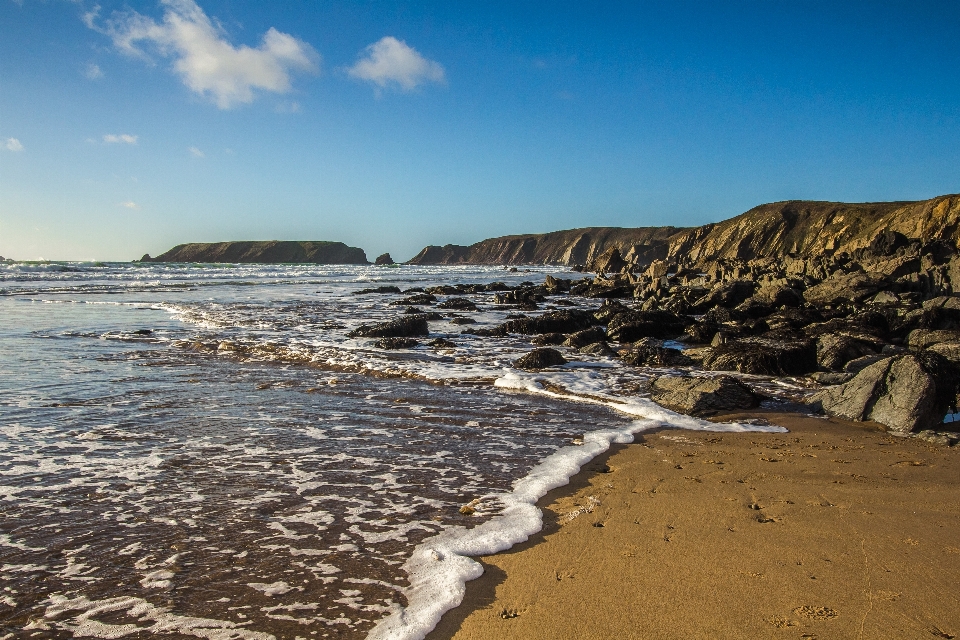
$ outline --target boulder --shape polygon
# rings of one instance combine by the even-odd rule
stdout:
[[[877,293],[883,287],[884,281],[877,276],[862,272],[836,274],[823,282],[807,289],[804,293],[804,297],[807,302],[818,306],[857,303]]]
[[[441,349],[453,349],[457,347],[456,343],[443,338],[438,337],[431,341],[426,344],[432,348]]]
[[[514,361],[513,366],[518,369],[533,370],[543,369],[548,367],[561,365],[567,363],[566,358],[557,350],[550,348],[538,348]]]
[[[907,342],[911,349],[920,350],[940,343],[949,342],[956,342],[960,341],[960,331],[954,330],[938,330],[916,329],[909,334]]]
[[[532,334],[551,333],[573,333],[588,328],[596,323],[592,312],[581,310],[571,309],[546,313],[537,317],[512,319],[501,325],[502,330],[506,333]]]
[[[796,289],[786,286],[766,285],[759,288],[751,298],[765,303],[775,308],[784,306],[791,307],[799,307],[803,305],[804,299],[803,294]]]
[[[957,376],[950,366],[935,356],[920,357],[909,354],[884,359],[864,368],[849,382],[822,390],[812,398],[813,405],[831,415],[852,420],[871,420],[884,425],[891,431],[909,433],[938,427],[949,409],[956,400]]]
[[[381,266],[392,265],[396,263],[392,258],[389,253],[384,253],[376,258],[375,265]]]
[[[393,301],[389,304],[396,306],[403,306],[418,305],[433,304],[437,299],[434,295],[423,293],[419,293],[405,298]]]
[[[708,378],[686,376],[678,377],[659,377],[651,384],[651,398],[659,404],[682,413],[699,416],[709,415],[721,411],[729,411],[753,408],[758,405],[759,398],[743,383],[729,376],[722,375]]]
[[[682,334],[687,323],[677,315],[668,311],[658,310],[651,310],[647,311],[631,311],[618,314],[611,319],[608,325],[608,336],[610,340],[621,342],[633,342],[646,337],[651,337],[663,339],[672,339]]]
[[[566,340],[566,336],[562,333],[546,333],[534,336],[531,341],[533,344],[542,346],[547,345],[560,345]]]
[[[664,367],[692,365],[692,360],[684,355],[679,349],[665,347],[662,341],[651,338],[645,338],[638,341],[629,347],[620,351],[619,356],[625,363],[635,366]]]
[[[375,337],[379,338],[392,337],[404,337],[428,335],[429,331],[427,317],[424,313],[417,315],[407,315],[388,322],[362,325],[348,333],[348,337]]]
[[[606,340],[606,332],[600,327],[594,327],[571,334],[562,344],[565,346],[578,349],[582,347]]]
[[[388,350],[413,348],[419,344],[419,342],[413,338],[401,337],[388,337],[376,341],[375,346],[378,348]]]
[[[619,273],[628,265],[623,259],[618,248],[612,247],[593,260],[589,266],[589,270],[599,274]]]
[[[402,291],[396,286],[380,286],[376,287],[362,289],[355,292],[355,295],[372,294],[398,294]]]
[[[816,349],[814,342],[802,341],[789,342],[758,338],[749,338],[740,340],[732,340],[714,347],[704,359],[703,364],[706,369],[717,371],[737,371],[743,373],[774,376],[801,375],[813,372],[817,369]]]
[[[475,311],[478,309],[475,303],[468,298],[458,297],[450,298],[438,304],[436,308],[448,309],[452,309],[464,311]]]
[[[724,307],[733,307],[742,303],[748,298],[752,296],[756,288],[756,283],[746,280],[734,280],[716,286],[712,291],[698,300],[693,304],[693,308],[697,310],[706,310],[718,305]]]
[[[597,341],[599,342],[592,343],[580,348],[578,353],[598,356],[615,356],[616,354],[605,341]]]
[[[632,311],[630,307],[624,305],[617,300],[613,299],[606,299],[598,310],[594,313],[594,317],[598,323],[605,325],[609,323],[611,319],[620,314]]]
[[[863,356],[876,354],[875,350],[868,344],[842,334],[827,333],[819,336],[816,343],[817,360],[820,366],[830,371],[840,371],[850,361]]]

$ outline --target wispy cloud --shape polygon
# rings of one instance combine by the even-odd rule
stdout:
[[[24,150],[24,147],[20,141],[16,138],[10,138],[6,139],[3,143],[4,148],[9,151],[16,152],[20,152]]]
[[[94,63],[88,63],[84,69],[84,76],[91,80],[96,80],[102,78],[104,74],[100,67]]]
[[[130,201],[120,202],[118,205],[132,210],[139,210],[140,206],[136,202]]]
[[[193,157],[200,158],[206,157],[203,151],[196,147],[190,147],[188,150]]]
[[[246,45],[232,46],[219,24],[215,24],[193,0],[161,0],[165,14],[160,22],[136,12],[115,13],[100,27],[96,10],[85,15],[83,20],[89,27],[109,36],[117,48],[124,53],[149,60],[148,54],[140,46],[149,45],[158,55],[173,59],[173,68],[188,88],[211,99],[223,110],[254,100],[254,89],[284,94],[291,89],[291,71],[315,72],[318,68],[320,57],[310,45],[290,35],[271,28],[265,33],[259,46],[255,48]]]
[[[348,74],[355,78],[371,82],[382,88],[395,83],[404,91],[410,91],[423,84],[430,82],[441,83],[445,82],[445,72],[442,65],[426,58],[403,41],[387,35],[377,42],[366,47],[361,53],[356,63],[347,69]]]
[[[128,144],[133,145],[137,144],[138,136],[127,134],[105,134],[102,139],[105,144]]]

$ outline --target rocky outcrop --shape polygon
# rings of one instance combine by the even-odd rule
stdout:
[[[559,351],[549,348],[537,348],[513,362],[515,368],[527,370],[538,370],[553,366],[558,366],[567,363],[566,359]]]
[[[400,338],[414,336],[424,336],[429,334],[428,317],[425,313],[424,314],[406,315],[388,322],[361,325],[346,335],[350,337]]]
[[[687,376],[657,378],[651,385],[651,399],[664,406],[690,415],[701,416],[709,415],[722,411],[729,411],[753,408],[758,405],[758,397],[744,384],[729,376],[721,376],[706,378]]]
[[[949,373],[937,370],[937,364],[928,358],[924,359],[911,354],[883,359],[868,366],[848,382],[824,389],[813,398],[814,405],[831,415],[852,420],[870,420],[884,425],[894,432],[907,433],[938,427],[956,394],[956,382]]]
[[[235,242],[181,244],[154,258],[144,255],[140,262],[189,262],[212,263],[262,263],[266,264],[289,263],[334,264],[369,264],[363,249],[348,246],[341,242],[315,241],[233,241]]]
[[[846,254],[864,263],[864,270],[882,273],[895,280],[916,267],[906,255],[911,244],[941,240],[954,247],[960,235],[960,195],[947,195],[924,201],[852,204],[831,202],[789,201],[762,205],[725,221],[692,228],[661,227],[629,228],[594,227],[549,233],[492,238],[469,246],[428,246],[409,262],[413,264],[540,264],[587,265],[610,274],[609,261],[596,260],[615,248],[630,272],[639,273],[658,265],[656,270],[645,275],[654,280],[685,267],[711,273],[729,281],[752,260],[769,259],[783,262],[782,267],[795,276],[812,276],[822,280],[834,257]],[[960,260],[954,266],[943,269],[943,277],[960,279]],[[881,265],[893,258],[901,263]]]
[[[394,265],[395,262],[389,253],[384,253],[377,257],[374,263],[379,266],[385,266]]]

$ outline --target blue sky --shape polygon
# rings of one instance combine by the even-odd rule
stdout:
[[[0,0],[0,255],[17,258],[128,260],[184,242],[244,239],[331,239],[406,260],[427,244],[469,244],[488,237],[590,226],[694,225],[727,218],[764,202],[791,199],[862,201],[923,199],[960,190],[960,2],[635,2],[631,3],[353,2],[202,0],[135,1]]]

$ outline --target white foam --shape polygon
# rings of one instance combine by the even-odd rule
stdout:
[[[542,513],[535,503],[552,489],[567,484],[583,465],[608,449],[612,443],[628,443],[633,441],[634,434],[656,428],[674,428],[734,432],[752,431],[785,432],[784,428],[733,423],[714,423],[675,413],[642,398],[625,399],[593,395],[589,397],[547,390],[533,375],[509,371],[495,382],[497,387],[539,394],[561,399],[602,404],[639,418],[623,429],[602,429],[584,434],[582,444],[564,447],[547,457],[524,477],[515,482],[511,493],[488,495],[503,504],[502,513],[475,528],[453,527],[423,541],[404,565],[411,585],[403,590],[409,604],[405,607],[394,604],[391,614],[379,622],[368,635],[368,640],[420,640],[435,627],[444,612],[462,603],[467,581],[478,578],[483,572],[482,566],[470,557],[499,553],[527,539],[542,529]]]

